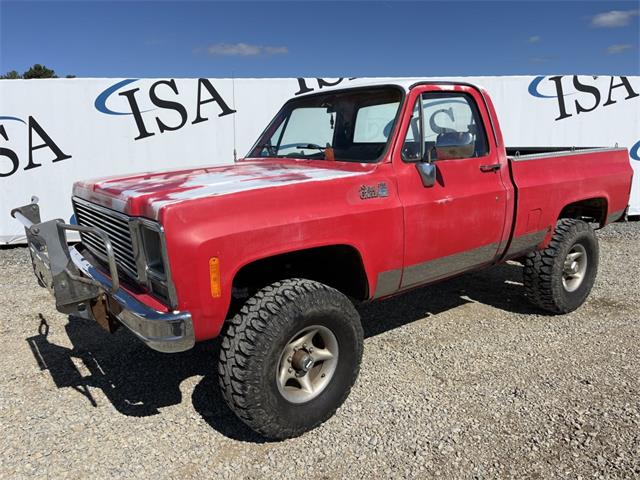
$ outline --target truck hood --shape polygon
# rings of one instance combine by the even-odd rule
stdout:
[[[162,209],[166,206],[207,197],[225,195],[237,195],[250,190],[275,188],[308,182],[326,181],[364,174],[375,168],[375,164],[367,164],[287,159],[271,159],[255,161],[241,161],[236,164],[156,173],[145,173],[128,176],[112,177],[76,182],[73,191],[73,195],[132,216],[142,216],[158,220]]]

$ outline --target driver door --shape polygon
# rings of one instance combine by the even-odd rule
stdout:
[[[404,208],[405,232],[405,252],[401,289],[427,283],[491,263],[496,259],[507,220],[507,192],[502,180],[508,180],[507,162],[500,161],[495,140],[487,125],[488,116],[480,92],[470,87],[440,87],[431,85],[412,90],[409,99],[413,106],[409,119],[404,122],[400,132],[404,141],[401,148],[394,152],[394,167],[397,173],[399,196]],[[423,158],[434,162],[437,172],[434,186],[424,186],[416,166]]]

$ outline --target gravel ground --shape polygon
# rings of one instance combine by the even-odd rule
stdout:
[[[0,250],[0,341],[2,345],[0,380],[0,477],[135,477],[174,478],[197,477],[262,478],[412,477],[475,478],[517,477],[560,478],[640,478],[640,337],[638,291],[640,271],[640,223],[615,224],[600,232],[601,258],[598,281],[587,303],[575,313],[558,317],[542,315],[523,299],[520,265],[509,264],[459,278],[361,308],[367,338],[360,378],[344,406],[323,426],[297,439],[266,443],[242,425],[224,405],[217,389],[215,342],[207,342],[184,354],[164,355],[146,348],[123,329],[110,336],[93,324],[57,313],[47,292],[36,285],[24,248]]]

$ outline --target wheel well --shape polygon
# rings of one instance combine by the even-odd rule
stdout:
[[[581,219],[586,219],[598,223],[600,228],[604,226],[606,222],[607,212],[607,200],[604,198],[591,198],[572,203],[564,207],[561,212],[558,219],[566,218]]]
[[[242,302],[263,287],[276,281],[288,278],[303,278],[318,281],[336,289],[355,300],[365,300],[368,296],[368,283],[363,263],[359,252],[353,247],[346,245],[335,245],[308,249],[281,254],[255,261],[242,267],[235,276],[233,282],[233,299],[230,314],[233,314],[234,303]]]

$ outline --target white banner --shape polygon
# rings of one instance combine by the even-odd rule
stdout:
[[[381,81],[386,79],[84,79],[0,80],[0,243],[20,242],[24,239],[22,226],[8,215],[10,209],[28,202],[33,194],[41,199],[43,219],[60,218],[68,220],[72,214],[70,199],[72,183],[80,179],[209,164],[227,164],[233,162],[235,147],[239,159],[244,155],[286,99],[305,93]],[[640,77],[575,76],[527,77],[460,77],[447,79],[480,84],[489,90],[496,107],[507,146],[622,146],[630,149],[630,159],[635,171],[630,214],[640,215]]]

